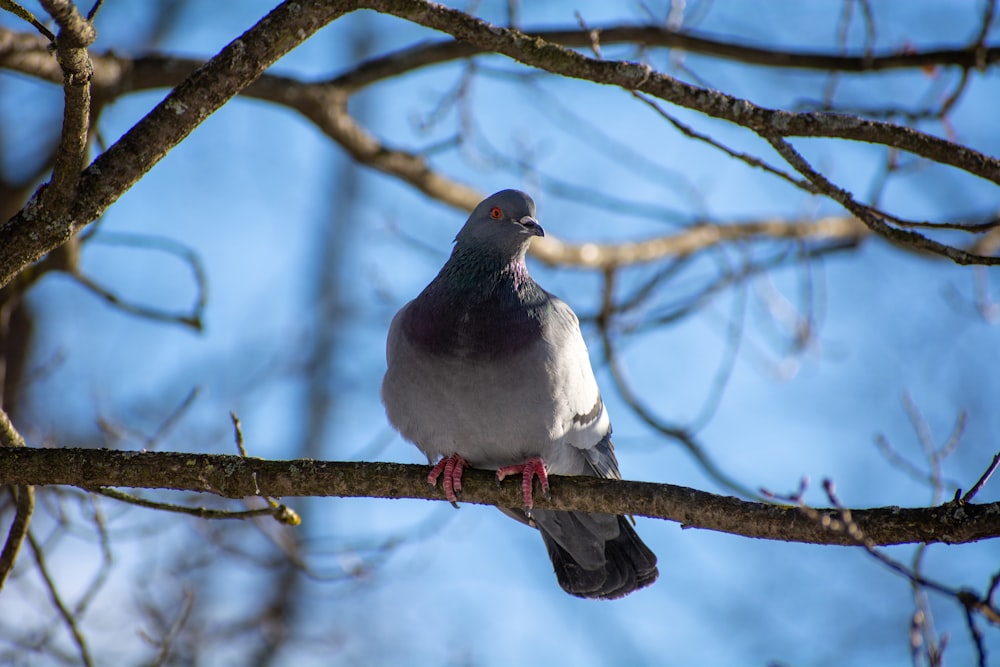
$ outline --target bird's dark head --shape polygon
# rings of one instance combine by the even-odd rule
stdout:
[[[511,258],[523,256],[532,236],[544,236],[544,231],[535,218],[535,206],[531,197],[525,193],[517,190],[503,190],[492,195],[478,204],[455,239],[456,245],[496,252]]]

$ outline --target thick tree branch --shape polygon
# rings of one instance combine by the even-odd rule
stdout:
[[[235,456],[106,450],[17,448],[0,450],[0,484],[69,485],[85,488],[118,487],[171,489],[204,492],[234,498],[262,495],[278,497],[313,496],[401,498],[444,500],[440,492],[426,484],[427,467],[389,463],[329,462],[309,460],[273,461]],[[766,539],[823,544],[854,545],[852,537],[827,529],[795,507],[749,502],[673,485],[576,477],[552,477],[553,499],[536,498],[538,508],[624,513],[672,520],[689,527]],[[889,507],[851,511],[855,522],[878,545],[921,542],[966,543],[1000,536],[1000,503],[978,504],[951,503],[926,509]],[[514,507],[522,502],[519,484],[497,485],[492,471],[469,470],[463,478],[463,502]],[[821,515],[836,519],[840,510],[818,510]]]

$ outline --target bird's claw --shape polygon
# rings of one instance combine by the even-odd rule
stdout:
[[[464,458],[457,454],[440,459],[433,467],[428,476],[427,481],[432,486],[436,486],[438,478],[443,474],[442,487],[446,498],[457,510],[458,506],[457,500],[462,488],[461,480],[464,469],[468,464]]]
[[[533,509],[533,478],[538,477],[545,499],[551,499],[550,487],[544,462],[540,457],[534,457],[521,464],[506,466],[498,469],[496,473],[498,482],[503,480],[506,476],[518,473],[522,474],[522,493],[525,512]]]

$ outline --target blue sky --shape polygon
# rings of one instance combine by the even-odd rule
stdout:
[[[201,257],[210,290],[203,334],[119,314],[63,277],[50,276],[30,293],[39,317],[36,363],[59,360],[30,390],[28,436],[41,443],[54,434],[91,434],[96,416],[149,430],[196,385],[200,397],[163,448],[232,453],[228,411],[240,414],[251,455],[290,459],[303,427],[302,351],[315,337],[317,237],[321,229],[344,214],[335,355],[327,388],[334,400],[323,458],[424,462],[419,451],[390,432],[379,401],[385,331],[393,313],[435,275],[465,217],[382,174],[361,170],[352,209],[336,197],[347,159],[338,147],[292,111],[238,98],[216,113],[109,210],[82,258],[87,275],[131,299],[168,310],[185,309],[196,296],[186,265],[165,253],[97,243],[101,235],[146,234],[181,242]],[[658,584],[618,602],[594,603],[560,593],[539,536],[488,508],[411,501],[325,499],[316,501],[304,532],[316,549],[316,565],[332,573],[351,565],[364,550],[342,549],[393,534],[414,535],[361,581],[309,584],[303,635],[335,639],[342,664],[504,664],[848,665],[908,665],[909,586],[856,550],[749,540],[640,518],[637,530],[661,559]],[[923,460],[900,397],[908,392],[941,443],[961,410],[969,411],[963,443],[945,465],[946,478],[968,488],[996,450],[999,430],[998,327],[971,314],[973,270],[907,254],[872,239],[859,250],[773,271],[746,287],[746,316],[739,356],[714,417],[697,435],[722,470],[748,487],[788,492],[810,476],[809,503],[826,504],[818,480],[830,477],[848,506],[927,505],[930,491],[889,465],[873,443],[878,433],[915,461]],[[692,219],[731,221],[838,214],[842,211],[685,137],[623,91],[574,81],[509,76],[527,71],[497,56],[482,58],[465,106],[475,130],[462,150],[433,155],[431,166],[485,193],[516,186],[533,193],[545,232],[570,240],[626,241],[665,233]],[[732,290],[681,323],[634,337],[622,348],[630,379],[644,401],[669,421],[685,424],[699,413],[726,348],[726,327],[740,294]],[[112,508],[118,571],[86,621],[95,648],[133,659],[143,647],[134,629],[130,578],[167,572],[180,543],[205,535],[193,521],[175,522],[160,535],[129,539],[150,513]],[[691,3],[698,30],[744,42],[834,52],[839,3],[746,2]],[[453,135],[460,117],[454,109],[430,130],[419,127],[463,75],[463,64],[453,62],[376,85],[360,94],[365,124],[389,145],[419,151]],[[585,332],[614,425],[623,476],[726,493],[681,448],[650,433],[615,392],[592,327]],[[657,68],[766,105],[790,107],[821,96],[826,79],[804,72],[775,72],[687,54],[682,72],[664,51],[650,55]],[[996,210],[996,188],[957,171],[924,165],[893,179],[881,203],[900,215],[931,219]],[[374,30],[376,54],[441,37],[401,21],[365,13],[335,22],[275,66],[275,72],[308,80],[335,75],[350,66],[347,41],[364,23]],[[896,3],[878,3],[876,49],[959,45],[974,33],[976,9],[913,1],[901,17]],[[267,12],[267,3],[191,3],[159,48],[173,54],[207,58]],[[920,104],[955,72],[842,76],[836,99],[845,105]],[[860,143],[795,139],[795,145],[838,184],[864,196],[884,161],[884,150]],[[993,70],[977,76],[950,118],[959,140],[989,155],[1000,154],[994,114],[1000,95]],[[1000,560],[995,544],[929,548],[926,572],[951,585],[982,588]],[[788,356],[788,338],[766,313],[767,298],[780,293],[797,307],[806,274],[814,280],[819,336],[806,355]],[[646,20],[640,3],[560,2],[522,8],[524,27],[574,26],[577,11],[591,24]],[[261,571],[236,565],[213,578],[205,619],[230,618],[259,593]],[[109,4],[101,11],[97,48],[138,55],[146,7]],[[584,315],[595,311],[599,297],[593,273],[531,264],[536,279]],[[112,143],[166,93],[154,90],[117,100],[100,116],[101,137]],[[60,101],[53,88],[0,74],[0,115],[7,124],[25,100],[43,100],[56,120]],[[667,107],[676,116],[733,147],[781,163],[759,138],[696,113]],[[964,621],[953,604],[932,597],[939,631],[951,635],[947,664],[968,664],[971,656]],[[657,220],[601,207],[552,187],[552,179],[658,208]],[[653,306],[678,300],[718,269],[714,257],[698,261],[665,286]],[[67,546],[53,556],[66,583],[94,563]],[[283,656],[286,665],[326,664],[331,654],[306,641]],[[0,597],[0,619],[16,608],[36,614],[28,585]],[[585,129],[591,125],[654,164],[638,167]],[[4,156],[14,168],[32,148],[19,134]],[[641,266],[622,274],[625,289],[653,271]],[[605,47],[605,58],[635,58],[626,47]],[[506,167],[496,154],[529,162],[528,170]],[[483,3],[483,17],[500,21],[499,3]],[[991,653],[1000,651],[996,629],[986,635]],[[979,500],[1000,498],[995,481]],[[214,665],[239,660],[221,649]],[[908,561],[910,547],[889,551]],[[664,3],[645,3],[660,17]],[[942,135],[940,123],[921,128]]]

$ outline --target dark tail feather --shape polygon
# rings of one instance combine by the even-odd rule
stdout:
[[[540,530],[561,587],[570,595],[593,599],[617,599],[653,583],[658,577],[656,556],[641,540],[625,516],[535,510],[533,514],[534,522]]]

